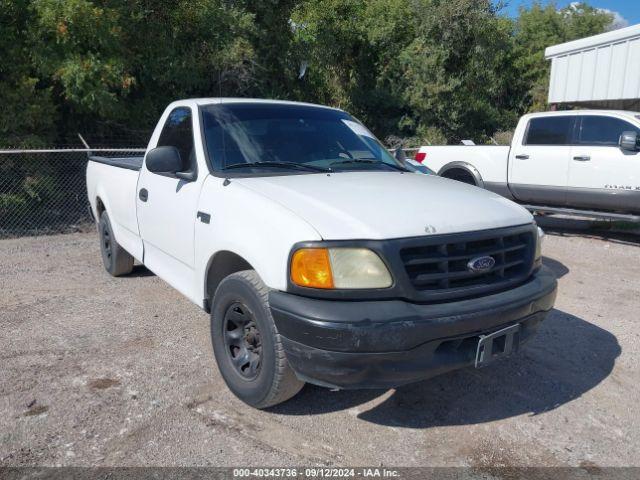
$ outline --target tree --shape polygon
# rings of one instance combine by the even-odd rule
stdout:
[[[417,136],[416,141],[424,140],[427,130],[432,135],[454,139],[472,136],[485,136],[513,121],[515,100],[520,92],[512,88],[511,76],[513,71],[511,21],[498,15],[497,10],[489,0],[347,0],[318,0],[302,4],[294,18],[299,27],[298,40],[308,49],[310,82],[321,86],[321,99],[349,109],[368,123],[380,135]]]
[[[253,16],[229,2],[218,0],[184,0],[177,2],[169,0],[152,2],[136,0],[127,2],[123,9],[123,40],[125,51],[125,67],[135,80],[127,99],[128,116],[134,118],[119,117],[116,121],[140,128],[151,128],[166,105],[176,98],[243,95],[251,92],[257,76],[255,69],[255,52],[246,32],[252,28]]]
[[[39,77],[32,67],[32,55],[29,41],[24,33],[28,28],[30,20],[27,0],[0,0],[0,23],[2,35],[0,35],[0,103],[3,107],[0,111],[0,142],[4,146],[22,147],[27,146],[38,146],[54,139],[53,133],[56,117],[56,110],[50,88],[41,84]]]
[[[544,59],[544,50],[549,46],[602,33],[613,23],[613,15],[592,7],[584,3],[573,3],[559,10],[553,2],[544,6],[537,2],[528,9],[521,8],[516,23],[515,36],[515,66],[528,93],[522,99],[523,107],[531,111],[539,111],[547,109],[547,98],[549,85],[550,67],[550,62]]]
[[[151,130],[163,108],[175,98],[213,96],[249,96],[310,101],[342,107],[364,121],[381,137],[395,136],[411,143],[472,138],[482,140],[497,130],[509,130],[523,111],[545,108],[549,66],[542,52],[550,45],[603,32],[611,24],[612,16],[580,2],[564,8],[536,3],[529,9],[522,8],[516,21],[502,15],[494,0],[152,0],[0,0],[0,102],[0,144],[9,145],[62,142],[79,131],[108,135],[125,132],[130,136]]]
[[[437,127],[450,140],[456,141],[465,138],[482,139],[515,121],[517,102],[521,93],[517,84],[512,81],[514,76],[511,29],[511,22],[498,14],[497,8],[488,0],[433,0],[421,3],[421,7],[414,15],[420,25],[417,35],[400,56],[401,63],[404,73],[402,80],[405,85],[403,96],[419,136],[429,127]]]

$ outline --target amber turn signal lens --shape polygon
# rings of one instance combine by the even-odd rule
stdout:
[[[303,287],[327,289],[332,289],[334,286],[328,250],[323,248],[304,248],[296,251],[292,257],[291,268],[291,279],[295,284]]]

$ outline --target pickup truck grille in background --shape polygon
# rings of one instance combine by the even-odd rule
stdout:
[[[514,284],[525,280],[531,273],[535,248],[535,232],[530,226],[523,228],[479,232],[418,239],[400,249],[400,256],[410,283],[416,291],[417,296],[426,299],[440,300],[469,297],[509,288]],[[495,266],[484,272],[472,272],[467,265],[473,258],[490,255],[495,261]]]

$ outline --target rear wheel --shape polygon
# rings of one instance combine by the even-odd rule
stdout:
[[[129,274],[133,270],[134,258],[118,244],[114,236],[109,219],[108,214],[104,211],[100,217],[98,228],[102,258],[105,269],[113,276],[119,276]]]
[[[266,408],[288,400],[299,392],[304,383],[297,378],[287,362],[280,336],[277,331],[268,304],[268,290],[254,270],[248,270],[231,274],[221,282],[215,293],[211,313],[211,333],[214,352],[220,373],[230,389],[239,399],[256,408]]]

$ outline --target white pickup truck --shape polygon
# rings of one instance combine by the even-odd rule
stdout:
[[[422,146],[416,156],[416,160],[443,176],[487,189],[526,205],[531,209],[575,209],[589,213],[608,212],[622,214],[637,219],[640,212],[640,113],[622,111],[575,110],[529,114],[522,117],[515,131],[511,146]]]
[[[311,104],[240,99],[201,99],[174,102],[162,115],[143,158],[90,157],[87,169],[88,197],[97,223],[104,266],[114,276],[129,274],[136,259],[210,314],[212,343],[219,370],[230,389],[245,402],[261,409],[292,398],[306,381],[332,388],[394,387],[464,366],[480,367],[511,353],[530,338],[555,302],[556,278],[541,262],[541,232],[525,209],[495,194],[443,178],[408,172],[360,122],[341,110]]]

